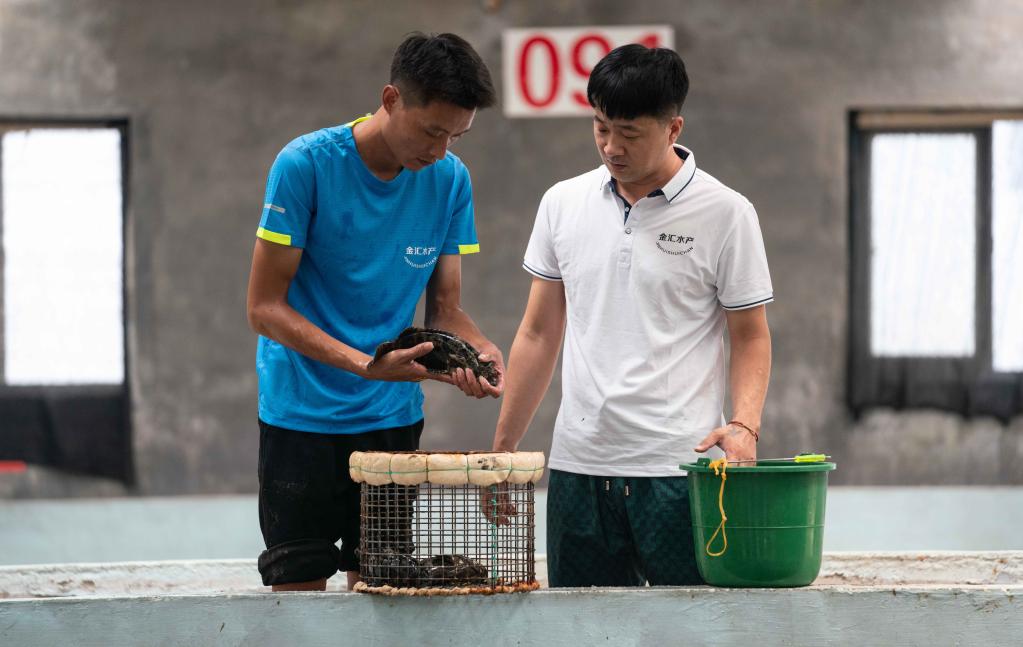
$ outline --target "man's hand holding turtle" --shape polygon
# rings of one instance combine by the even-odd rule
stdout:
[[[450,384],[454,382],[451,376],[444,374],[431,373],[421,364],[414,360],[431,352],[434,346],[432,342],[424,342],[410,348],[393,350],[376,359],[369,360],[359,375],[367,379],[394,382],[420,382],[427,379],[432,379]]]
[[[504,375],[505,369],[502,352],[493,344],[488,342],[479,346],[480,354],[478,358],[480,362],[493,361],[497,374],[497,385],[491,385],[483,376],[477,376],[470,368],[455,368],[451,374],[453,379],[452,383],[466,394],[479,399],[487,396],[498,398],[502,395],[504,387]]]

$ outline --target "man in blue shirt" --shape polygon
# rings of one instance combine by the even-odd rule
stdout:
[[[350,452],[416,450],[423,425],[421,380],[433,379],[453,385],[472,397],[501,396],[503,376],[495,386],[461,368],[448,376],[431,374],[414,360],[433,349],[429,342],[370,361],[376,345],[395,337],[412,322],[419,297],[426,291],[425,326],[454,332],[470,342],[504,374],[502,353],[481,332],[460,306],[461,255],[480,251],[474,225],[471,183],[465,165],[447,149],[470,128],[477,109],[492,106],[496,98],[488,70],[474,49],[459,36],[411,34],[397,49],[378,111],[342,126],[327,128],[296,138],[280,152],[269,174],[248,289],[248,319],[258,335],[260,523],[267,549],[258,560],[263,582],[276,590],[324,590],[327,579],[339,570],[347,571],[349,588],[358,580],[359,488],[347,475]]]

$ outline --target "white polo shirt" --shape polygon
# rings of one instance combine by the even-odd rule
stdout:
[[[697,167],[693,153],[676,145],[683,166],[663,188],[627,208],[614,189],[610,173],[604,166],[551,187],[542,199],[522,266],[538,278],[563,281],[567,303],[567,326],[563,352],[562,399],[554,430],[549,467],[574,473],[604,476],[681,476],[678,464],[696,459],[692,448],[721,423],[726,379],[723,340],[726,310],[745,309],[773,301],[773,291],[757,215],[750,202]]]

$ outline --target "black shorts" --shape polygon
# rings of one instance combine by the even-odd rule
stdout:
[[[330,577],[338,571],[358,571],[359,564],[356,552],[360,536],[360,487],[350,479],[348,465],[352,451],[410,451],[418,448],[424,420],[411,425],[350,435],[312,433],[290,430],[270,425],[260,420],[259,475],[259,520],[266,548],[257,561],[264,585],[304,582]],[[341,540],[340,551],[335,544]]]

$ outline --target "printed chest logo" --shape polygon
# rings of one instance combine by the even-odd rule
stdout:
[[[694,237],[677,234],[660,233],[656,245],[659,250],[667,254],[679,256],[680,255],[686,255],[694,249],[693,243]]]
[[[404,260],[410,266],[417,269],[421,269],[429,267],[433,265],[437,262],[437,248],[433,246],[407,246],[405,250]]]

